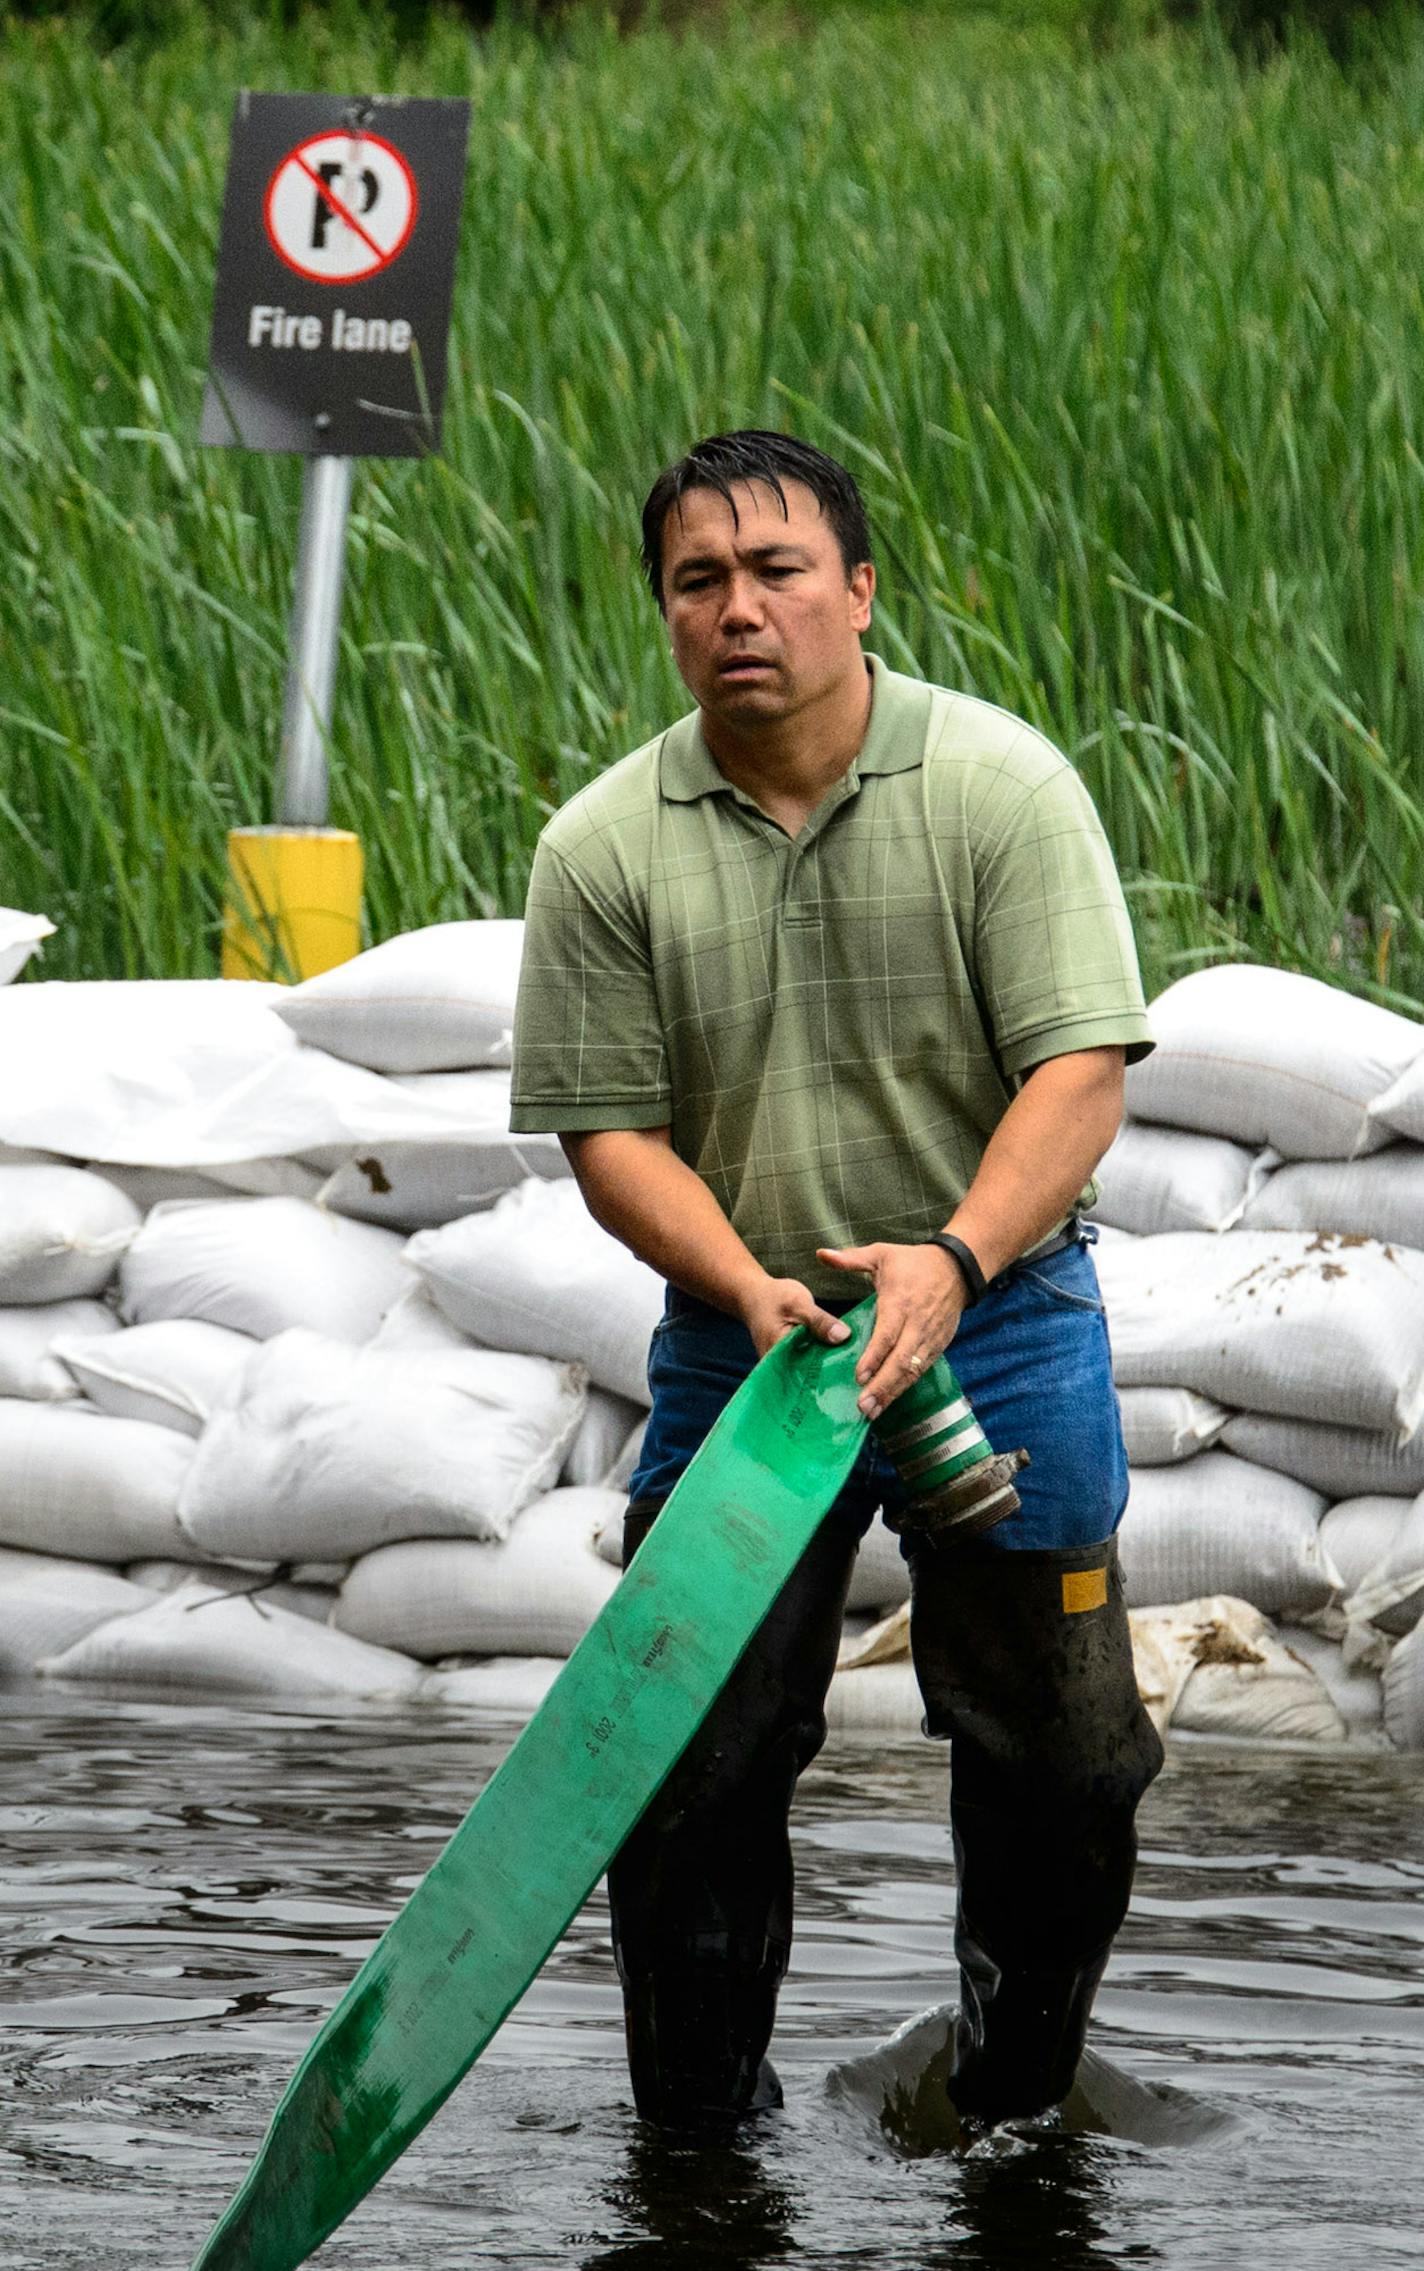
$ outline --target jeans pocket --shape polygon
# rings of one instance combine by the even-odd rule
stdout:
[[[1016,1274],[1019,1285],[1046,1298],[1049,1303],[1061,1308],[1094,1314],[1105,1318],[1106,1312],[1094,1267],[1084,1247],[1074,1246],[1036,1266],[1020,1265]]]

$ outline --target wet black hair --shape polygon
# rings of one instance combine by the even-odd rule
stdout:
[[[848,579],[855,567],[871,559],[871,541],[864,503],[854,478],[839,462],[795,437],[765,430],[747,429],[705,438],[657,477],[642,510],[642,566],[659,609],[665,613],[662,585],[662,538],[667,515],[689,489],[712,488],[730,505],[734,527],[740,526],[732,484],[760,479],[772,488],[787,518],[790,514],[781,481],[793,478],[814,493],[837,541]]]

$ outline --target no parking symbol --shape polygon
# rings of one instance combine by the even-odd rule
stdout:
[[[210,372],[200,437],[205,443],[334,456],[424,454],[438,447],[458,222],[463,190],[469,104],[460,100],[244,93],[234,115],[215,295]]]
[[[273,172],[264,204],[264,224],[273,250],[299,277],[335,286],[374,276],[400,256],[410,238],[420,204],[415,176],[400,150],[379,135],[344,133],[313,136],[288,153]]]

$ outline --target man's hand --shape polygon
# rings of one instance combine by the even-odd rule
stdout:
[[[740,1310],[760,1360],[776,1342],[797,1326],[805,1324],[817,1338],[832,1344],[843,1342],[850,1337],[850,1327],[830,1312],[819,1307],[809,1289],[796,1279],[773,1279],[765,1274],[741,1295]]]
[[[817,1249],[818,1261],[869,1277],[877,1293],[873,1332],[855,1372],[863,1391],[858,1406],[867,1419],[874,1419],[919,1376],[952,1341],[968,1297],[964,1279],[953,1257],[937,1246],[878,1243],[851,1249]]]

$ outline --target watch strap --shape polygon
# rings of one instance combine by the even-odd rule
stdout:
[[[951,1233],[939,1232],[921,1242],[937,1245],[952,1257],[958,1265],[968,1288],[968,1306],[976,1304],[987,1291],[987,1281],[977,1258],[970,1247],[961,1239]]]

